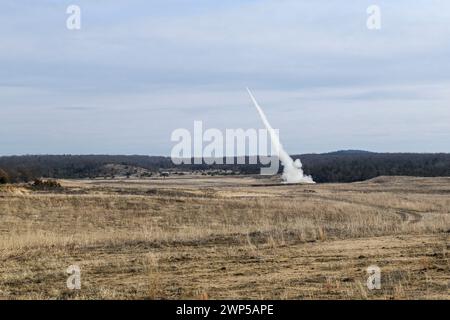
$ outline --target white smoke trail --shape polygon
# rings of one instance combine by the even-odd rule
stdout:
[[[282,178],[285,183],[315,183],[311,176],[305,175],[302,169],[302,164],[300,159],[293,160],[289,155],[283,148],[276,133],[268,121],[264,113],[249,89],[247,87],[247,90],[266,128],[269,133],[271,141],[276,153],[279,157],[280,160],[283,167],[283,171]]]

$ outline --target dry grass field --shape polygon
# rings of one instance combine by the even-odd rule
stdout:
[[[5,299],[264,299],[449,299],[450,178],[381,177],[364,182],[344,184],[280,185],[275,180],[256,177],[208,177],[188,176],[134,180],[63,180],[63,189],[52,191],[35,191],[25,186],[0,186],[0,298]],[[70,290],[66,288],[67,268],[70,264],[81,267],[81,290]],[[377,264],[381,269],[381,290],[368,290],[366,267]]]

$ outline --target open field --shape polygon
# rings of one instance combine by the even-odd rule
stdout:
[[[221,177],[182,176],[176,177],[135,180],[62,180],[63,189],[52,191],[34,191],[26,187],[0,187],[0,299],[83,299],[102,298],[125,299],[175,299],[179,298],[216,299],[262,298],[291,299],[449,299],[450,178],[379,177],[365,182],[343,184],[281,185],[274,179],[263,179],[259,177]],[[72,291],[66,288],[66,268],[71,265],[80,265],[82,289]],[[366,267],[377,264],[381,269],[381,290],[368,290]]]

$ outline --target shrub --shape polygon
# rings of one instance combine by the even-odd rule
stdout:
[[[6,184],[10,182],[10,178],[9,176],[4,170],[0,169],[0,184]]]
[[[32,185],[33,188],[35,189],[44,190],[48,190],[61,189],[62,187],[60,183],[54,180],[47,180],[35,179]]]

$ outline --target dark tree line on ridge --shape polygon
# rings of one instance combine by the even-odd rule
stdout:
[[[89,178],[102,177],[110,174],[111,165],[129,166],[143,168],[151,172],[158,172],[166,170],[192,171],[227,170],[235,174],[259,174],[260,164],[217,164],[209,165],[204,163],[200,164],[191,164],[175,165],[169,157],[144,156],[140,155],[26,155],[24,156],[8,156],[0,157],[0,183],[26,182],[38,178],[53,178],[57,179],[70,178]],[[425,176],[431,177],[438,176],[450,176],[450,154],[446,153],[376,153],[350,150],[329,153],[296,155],[292,158],[300,158],[302,162],[305,173],[312,175],[316,182],[347,182],[360,181],[384,175]]]

